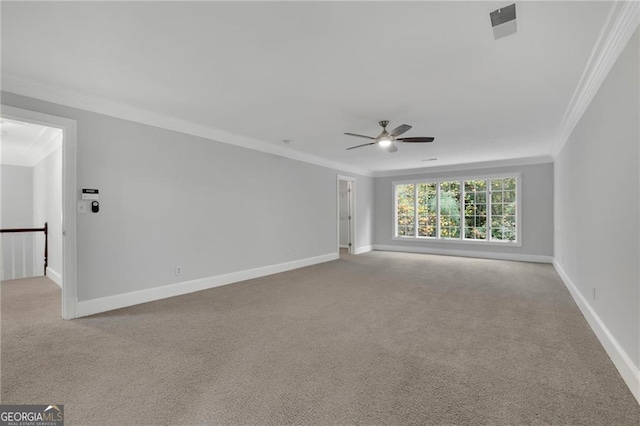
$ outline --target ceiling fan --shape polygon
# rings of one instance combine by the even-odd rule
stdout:
[[[390,122],[386,120],[378,122],[383,129],[382,133],[378,137],[373,137],[352,133],[344,133],[345,135],[359,137],[369,139],[374,141],[368,143],[346,148],[349,150],[361,147],[378,144],[380,146],[387,149],[391,153],[395,152],[399,149],[395,146],[395,142],[416,143],[426,143],[435,141],[433,137],[410,137],[400,138],[396,137],[403,134],[412,128],[412,126],[405,124],[398,126],[390,132],[387,132],[386,127]]]

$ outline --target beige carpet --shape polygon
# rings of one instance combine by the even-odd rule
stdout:
[[[41,278],[2,282],[1,398],[3,403],[63,403],[68,425],[191,424],[367,424],[390,425],[419,424],[510,424],[639,425],[640,409],[551,266],[538,264],[381,252],[375,252],[285,273],[72,321],[60,320],[59,288]]]

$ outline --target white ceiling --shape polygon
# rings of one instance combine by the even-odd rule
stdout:
[[[0,164],[30,167],[34,166],[44,159],[56,149],[61,146],[62,140],[62,130],[45,126],[8,119],[0,117]]]
[[[110,100],[278,146],[290,138],[289,148],[371,172],[474,163],[549,155],[560,130],[562,120],[612,6],[610,2],[517,2],[517,34],[494,41],[488,13],[511,2],[226,2],[156,3],[142,2],[106,3],[84,2],[58,3],[2,2],[2,74],[7,76]],[[405,136],[435,136],[432,144],[400,144],[398,153],[391,154],[375,146],[348,151],[344,149],[366,141],[341,135],[344,131],[374,135],[379,134],[378,120],[391,120],[390,129],[404,122],[414,126]],[[436,157],[438,161],[420,161]]]

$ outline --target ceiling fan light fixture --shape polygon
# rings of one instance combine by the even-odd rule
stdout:
[[[378,145],[391,153],[397,152],[398,150],[396,143],[426,143],[435,141],[433,137],[399,137],[412,128],[412,126],[405,124],[403,124],[397,127],[390,132],[387,132],[386,127],[389,123],[388,121],[384,120],[379,122],[379,125],[383,128],[382,133],[375,137],[354,133],[346,132],[345,135],[350,136],[368,139],[368,143],[357,145],[345,149],[350,150],[363,147],[365,146]]]

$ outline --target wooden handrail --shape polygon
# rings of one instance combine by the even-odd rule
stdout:
[[[0,233],[14,233],[33,232],[45,232],[47,228],[15,228],[13,229],[0,229]]]
[[[4,229],[0,229],[0,233],[15,233],[36,232],[44,232],[45,238],[44,263],[44,274],[46,277],[46,271],[48,264],[48,224],[46,221],[43,228],[22,228]]]

